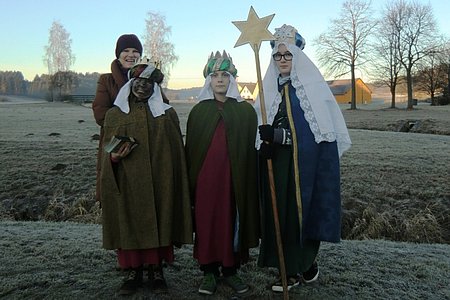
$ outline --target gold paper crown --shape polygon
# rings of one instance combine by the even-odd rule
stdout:
[[[129,79],[138,77],[143,78],[150,78],[150,77],[155,69],[157,68],[160,70],[158,67],[158,63],[149,59],[145,56],[141,58],[136,60],[135,64],[132,66],[128,72],[128,77]]]
[[[221,55],[219,51],[215,51],[217,52],[215,54],[213,58],[213,53],[212,51],[211,54],[209,58],[210,61],[212,58],[218,59],[222,58],[223,59],[228,59],[232,60],[230,56],[227,54],[225,50],[224,49],[222,54]]]
[[[161,69],[161,61],[154,60],[152,59],[154,58],[150,59],[146,56],[145,56],[135,60],[135,65],[143,64],[148,65],[152,65],[156,68]]]

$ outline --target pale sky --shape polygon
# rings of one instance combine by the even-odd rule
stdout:
[[[105,73],[110,72],[110,65],[115,56],[115,44],[118,37],[125,33],[135,33],[144,42],[145,20],[149,11],[158,12],[166,17],[166,23],[173,30],[170,39],[174,46],[179,59],[171,72],[168,88],[188,88],[203,85],[204,79],[202,75],[203,68],[210,53],[225,50],[230,53],[238,70],[239,82],[256,82],[256,70],[254,53],[249,44],[233,48],[241,32],[230,22],[246,20],[251,5],[260,17],[276,14],[269,27],[270,32],[284,24],[293,25],[306,40],[305,52],[315,63],[313,40],[326,30],[330,24],[330,20],[338,17],[344,0],[315,0],[311,1],[295,0],[266,1],[232,0],[224,1],[142,0],[124,1],[102,0],[0,0],[0,71],[21,71],[27,80],[33,80],[34,76],[47,73],[47,69],[43,62],[44,48],[48,43],[49,31],[53,21],[59,21],[69,33],[72,40],[72,51],[76,57],[75,63],[70,70],[77,72],[94,72]],[[421,3],[430,3],[441,33],[450,36],[450,2],[446,0],[417,0]],[[261,69],[264,74],[270,56],[270,42],[263,42],[260,50]],[[373,1],[372,6],[376,16],[387,0]]]

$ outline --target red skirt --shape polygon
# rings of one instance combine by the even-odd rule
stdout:
[[[174,255],[173,246],[167,246],[165,247],[146,249],[127,250],[119,249],[117,250],[118,260],[119,264],[122,269],[132,268],[136,268],[141,266],[145,264],[152,265],[160,264],[163,260],[168,263],[172,263],[174,260]]]

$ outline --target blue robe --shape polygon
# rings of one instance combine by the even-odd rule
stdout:
[[[336,142],[326,142],[316,143],[293,86],[289,82],[289,103],[286,103],[286,96],[283,94],[283,101],[280,106],[286,105],[286,109],[279,109],[277,116],[284,115],[281,111],[285,111],[288,129],[292,131],[293,145],[287,145],[273,144],[273,157],[272,157],[277,203],[287,274],[292,275],[306,271],[311,265],[315,258],[321,241],[340,242],[341,214],[340,181],[339,159]],[[259,260],[259,266],[279,267],[273,221],[273,216],[269,186],[267,178],[267,169],[266,162],[260,159],[260,194],[263,213],[261,250]],[[276,125],[277,117],[275,117],[274,128]],[[293,128],[288,124],[294,124]]]

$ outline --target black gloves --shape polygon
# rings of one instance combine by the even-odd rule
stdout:
[[[265,159],[272,159],[273,149],[272,143],[274,138],[274,128],[270,125],[266,124],[258,126],[259,130],[260,138],[263,142],[260,147],[259,152],[260,156]],[[270,143],[265,143],[268,142]]]
[[[264,141],[266,141],[272,143],[274,138],[274,129],[271,125],[265,124],[266,125],[261,125],[257,128],[259,128],[260,139]]]
[[[291,145],[292,143],[292,135],[290,129],[280,128],[275,128],[270,125],[266,124],[264,125],[260,125],[259,128],[260,139],[267,142],[272,143],[284,145]]]
[[[260,156],[265,159],[271,159],[273,154],[273,148],[272,144],[270,144],[263,142],[260,147],[259,152]]]

